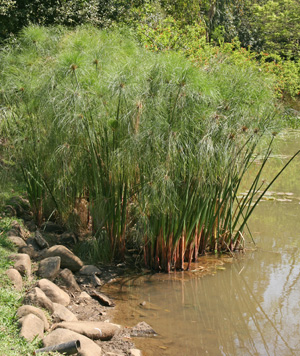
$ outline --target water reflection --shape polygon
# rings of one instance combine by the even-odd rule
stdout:
[[[258,247],[257,251],[247,252],[245,256],[241,255],[232,263],[223,265],[224,270],[217,270],[215,274],[208,275],[201,278],[191,278],[186,274],[176,273],[176,280],[167,276],[140,278],[128,281],[122,290],[118,287],[115,296],[127,306],[121,306],[122,313],[116,314],[116,321],[129,325],[133,325],[143,320],[150,324],[159,335],[156,339],[137,340],[136,345],[144,350],[144,355],[276,355],[300,355],[300,258],[299,254],[300,242],[300,186],[299,181],[300,161],[298,157],[295,162],[280,179],[272,189],[277,192],[294,193],[291,201],[268,201],[261,202],[249,223]],[[299,146],[299,139],[296,134],[281,143],[280,152],[285,155],[293,154]],[[268,180],[282,164],[279,159],[272,159],[265,174]],[[146,301],[146,305],[140,306],[141,301]]]

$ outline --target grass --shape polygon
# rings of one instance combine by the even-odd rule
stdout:
[[[233,251],[240,248],[247,220],[253,211],[250,206],[259,187],[260,170],[255,178],[244,201],[237,204],[237,192],[245,173],[254,161],[257,149],[264,142],[262,153],[266,161],[270,155],[281,109],[276,107],[270,78],[253,68],[241,68],[231,63],[216,61],[212,65],[198,69],[178,53],[151,53],[140,47],[127,30],[100,31],[92,27],[80,27],[72,31],[61,28],[45,28],[33,26],[23,30],[18,41],[2,50],[0,54],[1,102],[2,129],[14,150],[9,150],[12,159],[21,170],[29,199],[38,225],[51,216],[74,230],[79,219],[78,205],[83,200],[88,202],[87,211],[91,218],[92,231],[95,238],[85,244],[84,249],[98,250],[86,253],[95,259],[104,255],[123,260],[127,242],[134,235],[138,245],[143,247],[145,264],[153,269],[169,271],[173,268],[183,268],[185,260],[190,265],[191,261],[207,251]]]

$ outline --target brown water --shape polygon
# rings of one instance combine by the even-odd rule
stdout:
[[[258,206],[249,224],[258,248],[236,256],[233,261],[229,257],[224,261],[219,260],[217,266],[213,267],[213,258],[199,259],[199,265],[214,272],[201,277],[195,273],[176,273],[176,276],[158,275],[150,277],[136,278],[126,282],[122,288],[118,285],[113,296],[118,299],[119,310],[115,316],[115,321],[131,326],[141,321],[145,321],[153,327],[158,334],[157,338],[147,339],[134,339],[135,344],[143,350],[143,355],[179,355],[183,356],[210,355],[300,355],[300,158],[299,156],[271,189],[270,196]],[[271,159],[263,178],[269,180],[290,156],[300,148],[300,133],[291,133],[278,141],[277,150],[282,155]],[[143,306],[139,304],[143,301],[147,303]]]

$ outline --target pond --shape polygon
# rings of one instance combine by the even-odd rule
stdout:
[[[265,199],[258,206],[249,223],[256,246],[249,242],[247,252],[217,260],[213,257],[200,258],[197,266],[200,271],[209,271],[209,273],[178,273],[170,275],[158,275],[131,279],[124,282],[122,287],[116,286],[113,294],[119,301],[115,321],[131,327],[142,320],[151,325],[158,335],[154,338],[133,340],[143,351],[143,355],[194,355],[300,355],[300,349],[300,157],[297,157],[270,190]],[[262,178],[269,181],[289,157],[300,148],[300,132],[292,132],[277,139],[275,151],[281,153],[271,157]]]

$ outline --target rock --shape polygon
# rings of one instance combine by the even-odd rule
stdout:
[[[43,231],[50,233],[62,234],[64,231],[63,227],[53,222],[49,221],[48,221],[41,225],[43,226],[41,227]]]
[[[78,273],[81,275],[88,275],[88,276],[90,275],[97,274],[101,275],[101,271],[96,266],[92,265],[86,265],[84,266],[80,269]]]
[[[35,232],[37,228],[36,224],[35,224],[34,220],[29,220],[25,222],[25,225],[27,229],[31,232]]]
[[[42,250],[41,250],[37,252],[38,254],[37,260],[41,260],[40,261],[48,257],[46,257],[48,249],[44,249]]]
[[[35,240],[37,244],[40,248],[40,249],[49,248],[49,244],[48,243],[43,237],[39,230],[38,229],[35,233]]]
[[[76,316],[69,310],[64,306],[60,304],[56,303],[53,303],[54,309],[54,311],[52,315],[52,318],[55,323],[58,323],[64,321],[70,321],[70,322],[78,320]]]
[[[27,245],[33,248],[34,248],[35,251],[40,251],[40,248],[36,241],[34,237],[29,237],[26,241]]]
[[[53,257],[49,257],[42,260],[39,265],[38,272],[37,272],[40,277],[45,278],[52,280],[55,279],[58,274],[60,269],[61,259],[58,255]]]
[[[13,254],[9,256],[9,260],[10,259],[15,262],[14,264],[14,268],[19,271],[22,276],[26,275],[29,277],[31,273],[31,261],[29,255],[25,254]]]
[[[114,302],[109,299],[111,298],[109,298],[103,294],[95,291],[92,291],[90,294],[91,297],[99,301],[101,305],[110,307],[114,307],[115,306]]]
[[[11,229],[7,232],[7,236],[17,236],[22,238],[25,239],[29,236],[28,232],[24,231],[26,230],[22,228],[22,227],[17,221],[13,221],[11,225]]]
[[[76,340],[80,341],[81,346],[80,350],[78,354],[80,356],[101,356],[101,348],[94,342],[85,336],[75,332],[62,328],[58,328],[52,332],[43,339],[43,343],[45,347],[51,346]]]
[[[88,293],[84,292],[82,292],[79,296],[78,298],[82,300],[88,300],[92,299],[90,295]]]
[[[38,307],[41,307],[47,310],[51,313],[53,313],[54,309],[53,304],[52,302],[40,288],[36,287],[29,292],[25,295],[24,300],[24,304],[27,305],[34,305]]]
[[[66,268],[60,272],[60,278],[62,279],[63,283],[69,290],[74,291],[81,291],[81,290],[75,279],[74,275],[73,274],[69,269]]]
[[[130,352],[130,356],[142,356],[142,352],[138,349],[130,349],[129,352]]]
[[[10,205],[6,205],[5,207],[4,205],[3,211],[5,212],[6,216],[12,217],[17,216],[17,212],[15,208],[14,207]]]
[[[42,279],[38,281],[38,286],[46,295],[52,302],[64,305],[65,306],[69,304],[70,303],[70,299],[69,295],[56,285],[47,279]]]
[[[29,201],[18,196],[16,196],[11,198],[5,203],[8,205],[12,206],[16,212],[16,214],[18,217],[22,217],[26,218],[31,216],[30,211],[30,206]]]
[[[73,322],[62,322],[53,326],[53,329],[61,328],[71,330],[80,334],[84,335],[89,338],[95,340],[110,340],[114,335],[120,328],[120,325],[110,323],[106,322],[92,321],[75,321]]]
[[[18,318],[21,318],[29,314],[33,314],[39,318],[44,322],[44,327],[45,331],[49,330],[49,323],[43,311],[40,309],[36,307],[29,305],[23,305],[18,309],[17,314],[16,314]]]
[[[59,256],[61,257],[61,267],[70,269],[73,272],[80,270],[84,263],[67,248],[64,246],[60,245],[56,245],[52,247],[46,252],[46,257]]]
[[[60,235],[59,239],[59,243],[62,245],[74,245],[77,241],[75,234],[72,232],[66,232],[61,235]]]
[[[11,235],[7,236],[8,239],[9,240],[17,247],[22,247],[27,246],[25,241],[20,237],[18,236]]]
[[[84,286],[91,286],[95,287],[102,286],[103,284],[99,277],[98,277],[94,274],[92,275],[80,275],[76,278],[78,283]]]
[[[38,335],[41,339],[43,337],[44,329],[44,323],[40,318],[33,314],[29,314],[19,319],[19,323],[21,327],[20,334],[20,336],[25,338],[26,340],[31,341]]]
[[[20,253],[27,254],[32,259],[36,259],[38,256],[37,252],[36,252],[32,246],[26,246],[28,245],[21,247],[18,249],[19,254]]]
[[[93,285],[95,287],[101,286],[103,284],[99,278],[94,274],[89,277],[90,278],[90,282],[89,283]]]
[[[18,270],[11,268],[5,272],[9,279],[10,279],[16,290],[21,291],[23,286],[22,278]]]
[[[145,322],[140,322],[135,326],[131,328],[130,336],[133,337],[142,337],[155,336],[157,335],[155,331]]]

